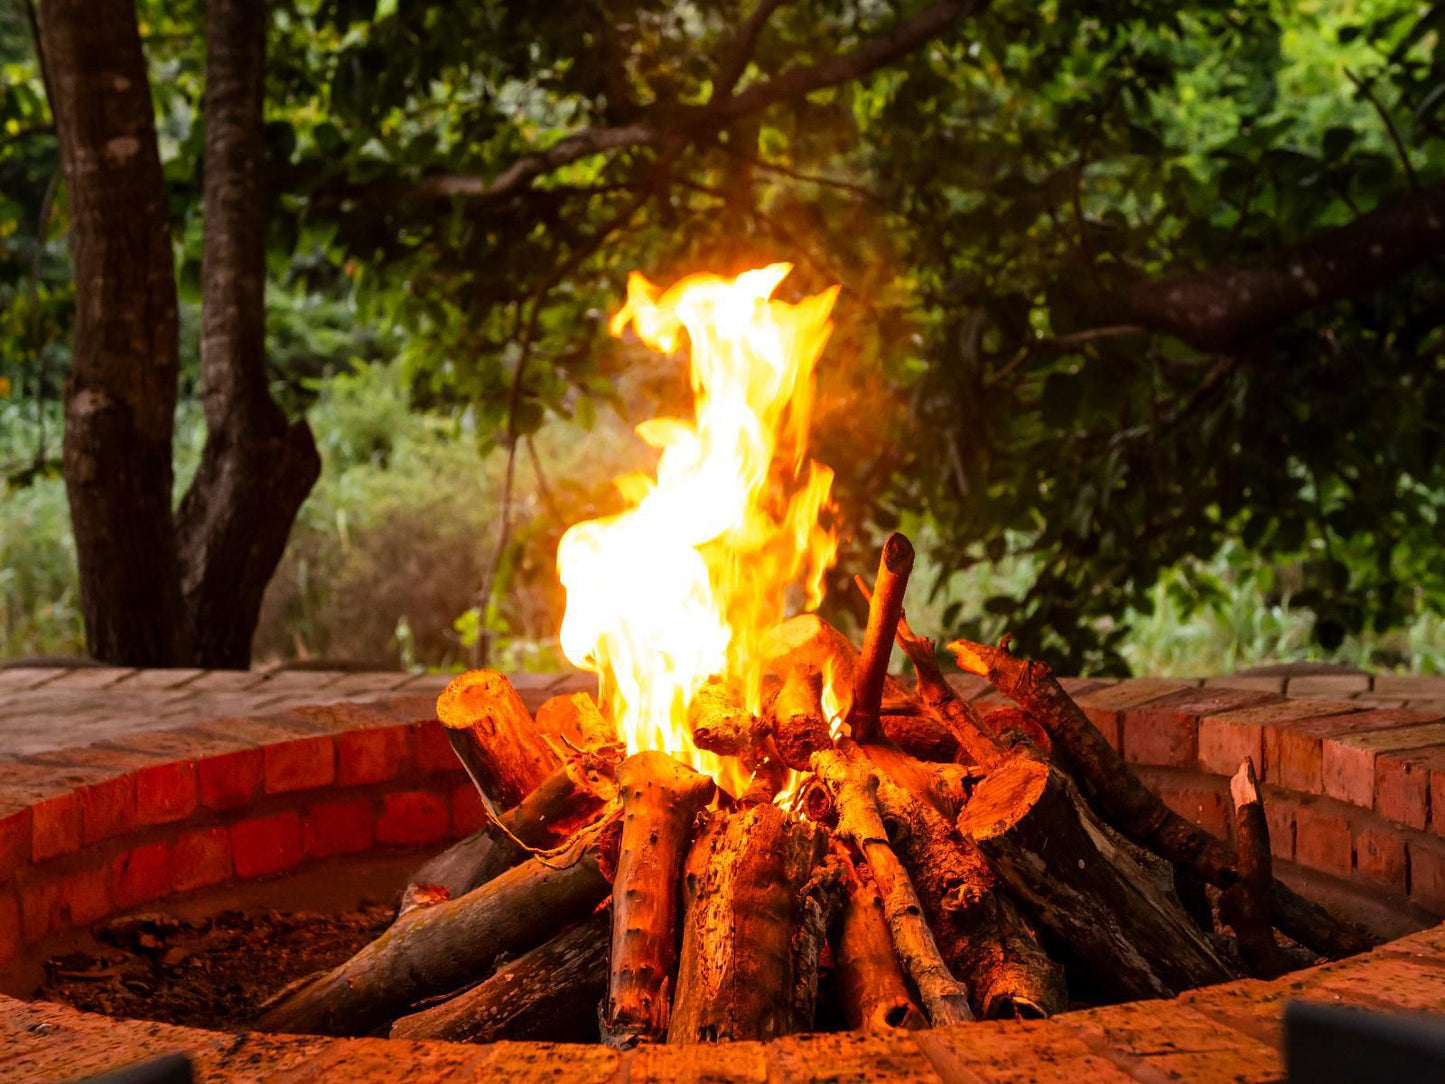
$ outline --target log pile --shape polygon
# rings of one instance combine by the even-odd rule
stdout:
[[[831,1024],[858,1029],[913,1028],[1051,1015],[1081,1001],[1162,997],[1239,975],[1274,976],[1286,965],[1276,931],[1321,957],[1365,950],[1369,936],[1292,891],[1273,876],[1262,798],[1248,761],[1234,781],[1235,842],[1219,839],[1176,815],[1140,783],[1042,663],[1017,658],[1004,645],[949,644],[963,671],[983,676],[1015,705],[983,717],[944,680],[933,642],[915,634],[902,612],[913,549],[897,534],[883,548],[861,648],[814,615],[784,621],[765,641],[762,709],[753,712],[723,679],[703,685],[686,712],[696,746],[742,761],[752,782],[730,795],[705,774],[658,750],[623,750],[611,722],[585,694],[549,700],[534,719],[502,676],[481,670],[459,677],[439,700],[438,714],[485,805],[487,826],[418,869],[393,926],[350,960],[277,999],[261,1023],[266,1030],[485,1042],[499,1039],[600,1040],[615,1045],[763,1040]],[[1176,884],[1218,890],[1218,912],[1181,903]],[[895,640],[913,667],[911,686],[887,674]]]

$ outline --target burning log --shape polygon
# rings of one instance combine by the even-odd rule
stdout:
[[[830,727],[822,704],[823,682],[822,673],[813,665],[804,665],[789,671],[772,703],[771,716],[773,736],[781,759],[788,767],[801,771],[807,770],[812,754],[831,745]]]
[[[764,804],[734,813],[708,814],[686,859],[684,884],[685,916],[681,960],[668,1035],[669,1043],[765,1040],[811,1028],[819,952],[835,895],[828,886],[837,879],[836,867],[824,867],[828,839],[817,827],[791,817],[775,805]]]
[[[1273,875],[1268,826],[1252,761],[1247,756],[1231,782],[1231,794],[1234,804],[1239,880],[1222,894],[1220,904],[1222,917],[1234,929],[1241,957],[1252,976],[1259,978],[1273,978],[1284,970],[1284,963],[1271,926],[1270,903]]]
[[[595,1009],[606,988],[610,917],[604,910],[506,964],[484,982],[440,1004],[397,1020],[389,1031],[392,1038],[441,1040],[480,1043],[501,1040],[568,1042],[595,1041],[597,1031]]]
[[[974,1014],[986,1019],[1043,1018],[1063,1010],[1067,1002],[1062,971],[1041,948],[1036,937],[999,885],[995,874],[975,845],[964,839],[951,822],[903,788],[887,780],[879,782],[878,798],[895,847],[910,875],[944,960],[968,987]]]
[[[714,679],[703,685],[694,696],[687,709],[687,719],[695,744],[700,748],[722,755],[745,757],[751,754],[766,732],[764,723],[745,708],[730,687],[724,682]]]
[[[437,699],[437,717],[447,729],[447,735],[493,818],[495,809],[516,806],[562,763],[538,730],[523,701],[505,677],[493,671],[479,670],[458,675]]]
[[[522,861],[527,855],[526,848],[547,849],[563,844],[576,830],[594,821],[617,795],[611,772],[604,761],[595,757],[573,759],[554,770],[543,782],[516,806],[423,865],[411,878],[412,884],[433,884],[445,887],[453,898],[461,896]]]
[[[620,744],[616,726],[602,714],[591,696],[585,692],[551,697],[539,707],[535,722],[538,731],[564,760],[572,751],[593,752],[607,750]]]
[[[896,1028],[912,1030],[928,1027],[928,1021],[908,991],[906,978],[895,951],[881,896],[870,870],[846,860],[843,873],[847,895],[833,956],[844,1014],[850,1028],[865,1030]]]
[[[1054,744],[1054,754],[1065,767],[1092,787],[1102,812],[1122,833],[1176,864],[1191,867],[1207,882],[1225,890],[1239,878],[1234,851],[1225,843],[1175,813],[1143,785],[1054,678],[1047,664],[1015,658],[1005,649],[958,640],[948,645],[963,670],[985,676],[993,685],[1027,711],[1049,732]],[[1284,933],[1319,954],[1329,956],[1349,955],[1370,948],[1375,941],[1361,929],[1338,919],[1276,879],[1271,884],[1270,904],[1274,922]]]
[[[872,871],[884,904],[884,910],[898,955],[917,988],[934,1026],[972,1021],[967,989],[955,978],[944,961],[922,911],[922,907],[909,877],[891,846],[884,827],[876,793],[877,781],[863,753],[853,741],[843,738],[835,748],[814,754],[813,768],[832,794],[838,811],[838,833],[851,841]]]
[[[1046,763],[1020,756],[993,772],[978,786],[958,821],[958,828],[978,845],[997,872],[1040,924],[1052,932],[1091,972],[1091,976],[1120,996],[1131,998],[1168,997],[1187,989],[1234,977],[1185,914],[1149,880],[1142,870],[1098,828],[1065,777]]]
[[[853,700],[849,718],[854,737],[861,741],[872,739],[880,732],[880,707],[895,634],[902,611],[903,597],[914,560],[913,546],[904,535],[896,532],[888,537],[883,547],[874,590],[870,598],[869,615],[859,664],[854,675]]]
[[[680,876],[692,824],[699,810],[711,800],[716,789],[712,780],[659,752],[640,752],[628,758],[618,772],[623,814],[620,850],[614,886],[608,992],[603,1029],[605,1038],[614,1046],[661,1040],[668,1031],[673,977],[677,962],[677,917]]]
[[[598,844],[602,825],[586,830],[567,865],[556,867],[533,857],[466,895],[411,911],[349,960],[300,989],[265,1014],[257,1025],[263,1031],[361,1036],[395,1019],[420,1000],[454,991],[488,974],[499,958],[513,956],[545,942],[560,929],[584,919],[607,895],[610,885],[600,870]]]

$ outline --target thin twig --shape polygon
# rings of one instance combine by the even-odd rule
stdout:
[[[1037,339],[1026,344],[1003,366],[989,377],[986,386],[992,386],[1007,378],[1031,355],[1042,352],[1063,353],[1093,341],[1121,337],[1148,334],[1148,328],[1131,324],[1097,327],[1062,336]]]
[[[1362,79],[1347,68],[1344,73],[1356,87],[1358,91],[1375,110],[1380,117],[1397,152],[1411,189],[1418,190],[1419,180],[1404,143],[1395,123],[1374,91],[1371,80]]]

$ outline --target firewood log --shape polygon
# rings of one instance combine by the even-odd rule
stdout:
[[[603,715],[590,695],[584,692],[551,697],[539,707],[535,721],[536,728],[558,754],[565,759],[572,751],[599,751],[621,743],[614,723]]]
[[[877,770],[917,798],[926,802],[941,814],[952,820],[960,810],[958,778],[947,766],[919,760],[907,754],[891,741],[882,740],[862,743],[858,746]]]
[[[677,921],[681,871],[693,822],[699,810],[711,800],[716,789],[712,780],[661,752],[647,751],[631,755],[620,768],[618,782],[622,799],[623,825],[614,890],[608,992],[604,1022],[604,1039],[617,1047],[662,1039],[667,1033],[677,959]]]
[[[1247,756],[1231,782],[1231,794],[1234,806],[1239,880],[1222,894],[1220,901],[1221,916],[1234,930],[1241,957],[1251,975],[1257,978],[1272,978],[1282,973],[1286,967],[1271,925],[1270,900],[1273,877],[1268,825],[1252,760]]]
[[[561,759],[543,738],[517,692],[503,675],[485,669],[459,674],[437,698],[437,716],[446,728],[454,749],[490,809],[503,809],[516,805],[560,765]]]
[[[616,795],[615,784],[602,759],[575,757],[557,769],[517,805],[426,863],[412,875],[411,883],[443,885],[454,899],[486,882],[527,857],[523,845],[544,850],[561,844],[580,828],[596,819]]]
[[[1062,969],[1050,959],[1005,892],[985,857],[943,815],[888,779],[879,782],[878,799],[895,848],[912,880],[944,960],[968,988],[974,1014],[985,1019],[1043,1018],[1063,1010],[1067,1002]]]
[[[881,896],[870,870],[849,861],[845,864],[844,881],[847,893],[834,951],[834,957],[841,1005],[849,1027],[856,1030],[878,1030],[886,1028],[918,1029],[928,1027],[928,1021],[908,991],[906,978],[895,951]]]
[[[1045,663],[1016,658],[1004,646],[994,647],[959,640],[948,645],[963,670],[983,676],[1043,725],[1053,740],[1054,756],[1068,772],[1089,784],[1102,815],[1121,832],[1174,863],[1191,867],[1207,882],[1225,890],[1239,878],[1235,853],[1229,845],[1175,813],[1143,785],[1058,683]],[[1278,929],[1315,952],[1328,956],[1346,955],[1369,949],[1376,940],[1359,926],[1338,919],[1276,879],[1271,884],[1271,912]]]
[[[849,718],[853,736],[860,741],[874,740],[881,731],[880,708],[895,634],[902,610],[904,596],[914,560],[913,546],[903,534],[895,532],[885,539],[873,592],[869,601],[869,613],[859,663],[854,675],[853,697]]]
[[[736,812],[707,814],[687,857],[684,880],[684,921],[681,959],[668,1036],[669,1043],[765,1040],[811,1028],[816,993],[817,959],[829,915],[831,894],[819,879],[827,849],[827,834],[810,823],[794,818],[768,803]]]
[[[958,828],[976,843],[1034,920],[1054,934],[1103,988],[1122,998],[1167,997],[1184,990],[1234,977],[1190,920],[1097,825],[1067,779],[1045,762],[1017,756],[980,782],[959,819]]]
[[[449,1000],[397,1020],[390,1029],[390,1038],[482,1043],[500,1040],[564,1042],[594,1042],[597,1035],[596,1007],[606,988],[610,917],[605,909],[499,968],[490,978]]]
[[[447,993],[486,977],[499,959],[518,955],[548,940],[561,928],[586,918],[607,896],[610,885],[599,869],[598,843],[607,820],[578,834],[576,847],[560,869],[533,857],[464,896],[410,912],[350,959],[296,992],[266,1013],[257,1024],[262,1031],[361,1036],[397,1018],[422,999]]]
[[[724,681],[713,679],[704,684],[694,696],[687,709],[687,721],[695,744],[700,748],[722,755],[742,757],[749,755],[765,733],[765,724],[745,708],[733,690]]]
[[[814,754],[813,769],[832,793],[838,812],[838,833],[852,842],[872,871],[884,903],[884,909],[898,956],[919,992],[930,1020],[934,1026],[972,1021],[967,988],[955,978],[943,960],[906,871],[892,849],[884,827],[876,793],[877,779],[864,754],[851,739],[843,739],[834,748]]]
[[[831,745],[830,727],[822,705],[823,678],[821,673],[815,666],[803,665],[789,672],[771,703],[770,714],[773,737],[782,761],[791,768],[801,771],[808,769],[812,753]]]

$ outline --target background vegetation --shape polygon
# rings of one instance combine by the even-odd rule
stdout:
[[[278,195],[270,223],[267,350],[273,396],[310,422],[324,465],[266,599],[255,647],[261,661],[317,656],[448,667],[487,653],[502,666],[558,666],[552,549],[564,525],[609,507],[608,477],[644,462],[629,425],[686,400],[679,365],[606,340],[601,327],[633,266],[657,278],[791,258],[796,292],[842,281],[838,334],[825,362],[816,454],[838,469],[846,572],[863,566],[882,531],[903,524],[929,558],[915,592],[925,627],[988,636],[1011,627],[1025,646],[1074,671],[1210,672],[1299,657],[1445,672],[1445,557],[1436,535],[1444,488],[1441,276],[1437,262],[1219,343],[1141,317],[1139,283],[1258,258],[1436,184],[1445,172],[1441,7],[1393,0],[1164,4],[1146,0],[993,4],[892,66],[729,124],[716,138],[582,157],[512,197],[437,195],[437,178],[493,178],[519,156],[586,127],[702,107],[717,81],[713,60],[745,12],[688,3],[580,4],[539,17],[522,5],[483,2],[459,17],[443,4],[299,0],[273,6],[266,131]],[[65,202],[31,30],[22,12],[0,11],[0,408],[0,656],[84,650],[58,447],[73,298]],[[138,5],[158,115],[181,289],[182,404],[175,433],[178,494],[199,460],[204,431],[196,405],[203,57],[198,4]],[[921,5],[805,2],[777,6],[740,84],[843,50]],[[845,621],[857,603],[839,578],[828,605]]]

